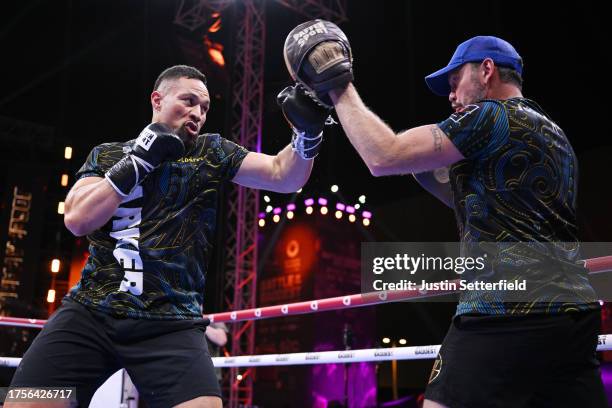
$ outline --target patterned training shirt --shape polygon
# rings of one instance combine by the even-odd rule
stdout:
[[[452,165],[449,173],[455,212],[463,250],[473,255],[488,255],[488,267],[483,271],[464,276],[470,280],[496,282],[501,279],[527,281],[527,291],[502,293],[473,291],[462,291],[457,313],[510,314],[550,313],[597,308],[596,296],[588,281],[586,269],[577,264],[580,254],[577,240],[576,209],[578,166],[576,156],[564,133],[535,102],[524,98],[514,98],[506,100],[484,100],[452,115],[438,125],[466,158]]]
[[[216,134],[205,134],[198,137],[194,146],[184,157],[174,162],[164,162],[150,173],[121,204],[111,219],[101,228],[88,235],[90,255],[83,270],[80,282],[69,291],[69,296],[89,307],[117,316],[151,319],[182,319],[201,318],[206,270],[213,245],[220,185],[234,177],[248,151]],[[104,177],[105,172],[129,151],[133,141],[122,143],[106,143],[94,148],[77,174],[77,179],[90,176]]]

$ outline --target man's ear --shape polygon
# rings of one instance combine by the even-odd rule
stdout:
[[[482,62],[481,67],[485,81],[488,82],[492,76],[495,68],[495,64],[493,60],[491,58],[487,58]]]
[[[151,97],[151,104],[154,111],[160,111],[161,109],[161,101],[163,97],[161,93],[156,90],[152,92]]]

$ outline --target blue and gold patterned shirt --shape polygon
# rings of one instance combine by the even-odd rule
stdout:
[[[587,270],[578,264],[579,254],[576,220],[576,207],[578,168],[576,156],[564,133],[535,102],[522,98],[513,98],[505,100],[484,100],[469,106],[438,124],[466,159],[451,165],[449,174],[457,223],[463,248],[479,248],[480,254],[487,252],[485,243],[494,243],[488,270],[470,279],[493,282],[508,278],[527,281],[527,291],[508,301],[509,297],[503,294],[464,291],[461,295],[457,313],[510,314],[550,313],[597,308],[596,296],[588,281]]]
[[[222,182],[233,179],[248,151],[216,134],[205,134],[198,137],[194,146],[184,157],[174,162],[165,162],[151,172],[144,180],[122,203],[107,224],[88,235],[90,255],[83,270],[80,282],[69,291],[69,296],[87,306],[117,316],[151,319],[182,319],[201,318],[206,270],[214,238],[218,201],[218,192]],[[77,179],[90,176],[104,177],[105,172],[128,152],[133,141],[122,143],[106,143],[94,148],[77,174]]]

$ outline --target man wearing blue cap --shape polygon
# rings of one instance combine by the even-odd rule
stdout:
[[[502,39],[490,36],[473,37],[459,45],[447,66],[424,78],[435,95],[447,96],[455,113],[440,123],[416,127],[397,134],[365,106],[352,83],[351,51],[346,36],[332,37],[329,31],[316,43],[317,30],[302,27],[297,34],[308,33],[307,54],[296,61],[286,52],[286,61],[293,77],[313,91],[313,95],[324,103],[327,97],[332,102],[346,134],[374,176],[413,174],[424,187],[455,211],[462,244],[484,245],[493,242],[496,246],[537,248],[533,253],[543,258],[521,258],[519,254],[508,252],[507,256],[529,266],[509,270],[528,274],[528,289],[522,301],[480,291],[461,292],[457,311],[432,370],[426,394],[425,408],[538,407],[607,407],[595,352],[600,323],[600,305],[588,281],[586,269],[577,265],[578,251],[560,249],[553,255],[547,252],[545,243],[569,243],[578,248],[576,221],[576,197],[578,173],[576,156],[565,134],[537,104],[522,95],[522,59],[512,45]],[[498,258],[499,263],[487,271],[489,278],[512,266],[505,258]],[[434,176],[433,171],[443,167],[450,168],[446,180]]]

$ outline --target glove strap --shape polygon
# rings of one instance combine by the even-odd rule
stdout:
[[[115,191],[122,197],[127,197],[136,186],[140,184],[145,176],[155,168],[150,163],[135,155],[131,154],[128,154],[106,172],[105,177],[109,182]]]
[[[306,160],[312,160],[318,155],[321,143],[323,139],[323,132],[320,132],[317,136],[313,137],[308,137],[305,132],[301,132],[294,128],[293,129],[294,132],[292,136],[291,145],[292,150],[298,154],[302,158]]]

